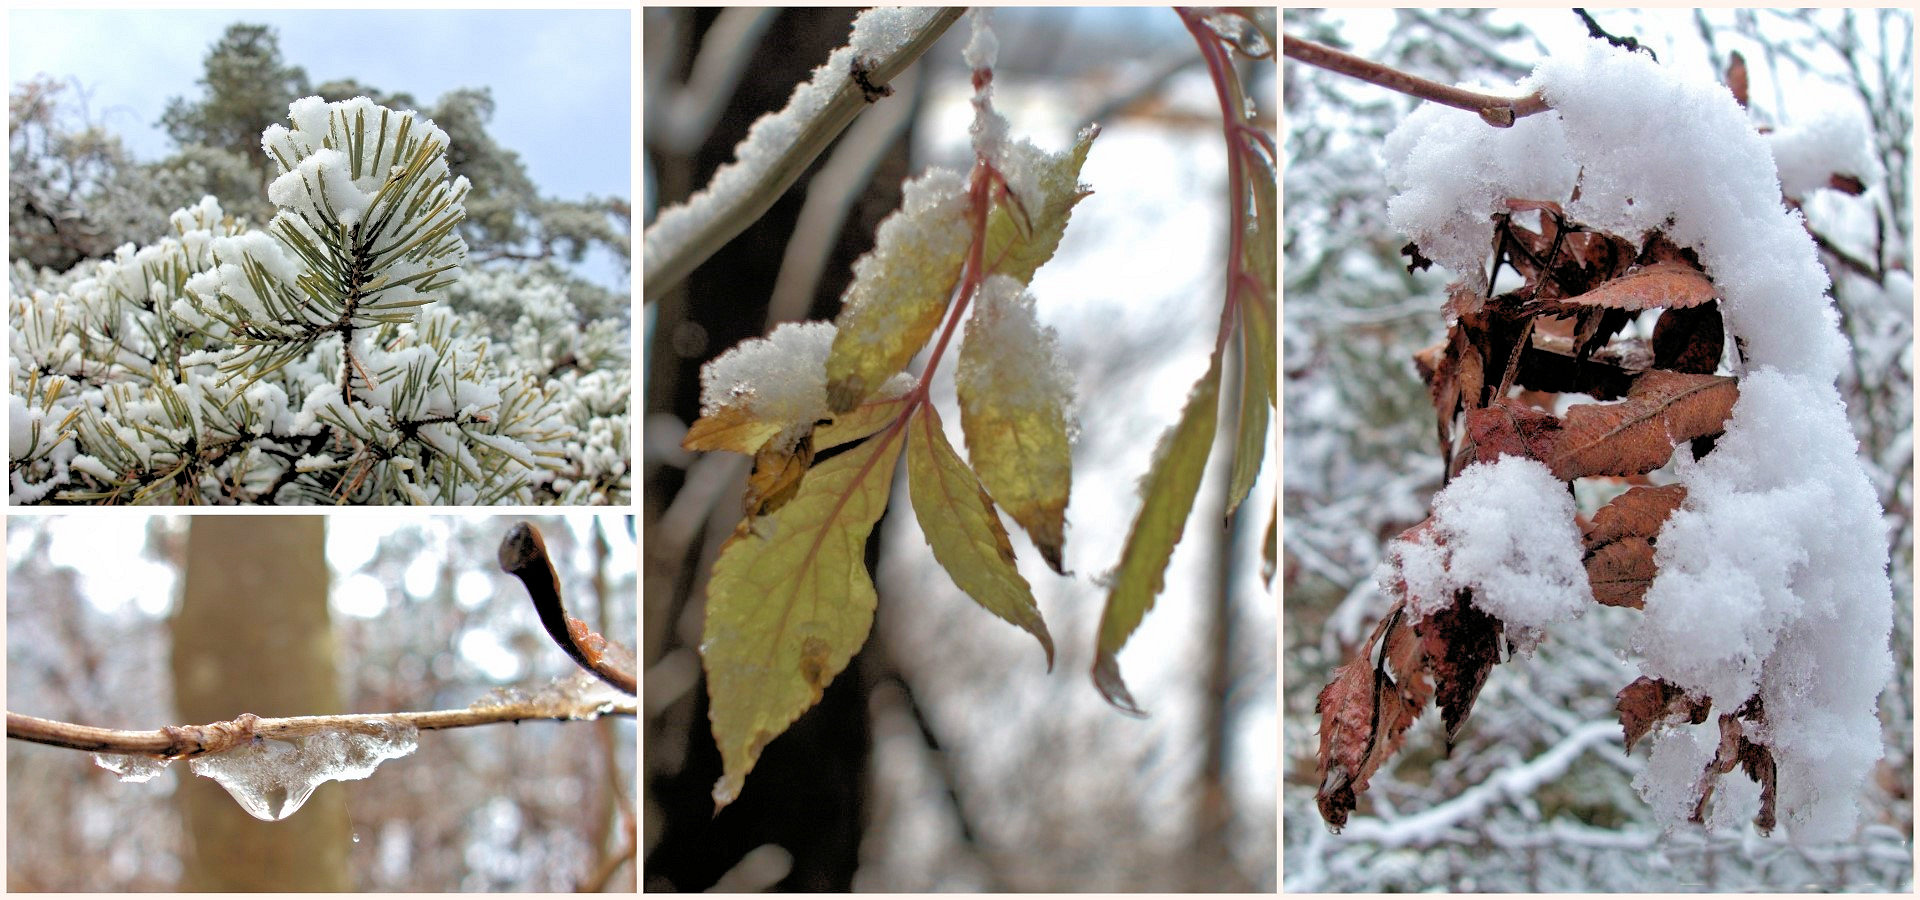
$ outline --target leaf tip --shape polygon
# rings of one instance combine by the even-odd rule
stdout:
[[[1092,669],[1092,676],[1096,686],[1104,699],[1122,713],[1138,718],[1145,718],[1149,715],[1140,708],[1132,697],[1120,675],[1116,657],[1112,652],[1102,651],[1097,654],[1096,661]]]

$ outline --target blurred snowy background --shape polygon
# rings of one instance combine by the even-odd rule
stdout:
[[[635,727],[633,718],[610,717],[594,722],[528,722],[421,732],[415,754],[382,764],[370,779],[322,785],[305,807],[280,823],[241,818],[241,828],[288,830],[324,822],[330,794],[344,797],[345,821],[312,841],[344,849],[342,884],[359,891],[574,891],[630,839]],[[326,520],[327,614],[336,684],[315,689],[338,697],[339,709],[232,709],[267,715],[462,709],[497,687],[539,687],[578,670],[542,630],[524,587],[496,565],[496,548],[514,518],[376,514],[331,516]],[[118,516],[12,516],[7,523],[7,708],[14,712],[108,728],[152,730],[176,720],[177,643],[207,638],[178,632],[190,532],[186,517]],[[8,891],[168,891],[193,889],[182,881],[195,851],[183,810],[189,791],[217,795],[212,802],[234,805],[217,785],[176,764],[146,783],[121,783],[82,752],[11,740],[7,742]],[[619,517],[557,516],[527,519],[540,529],[559,573],[569,613],[625,645],[635,640],[635,551],[630,521]],[[634,867],[630,858],[607,871],[605,885],[632,890]],[[239,652],[272,657],[270,647],[247,643]],[[245,597],[246,603],[273,606],[279,597]],[[292,642],[316,639],[299,633],[272,637]],[[294,879],[279,889],[313,888]]]
[[[996,9],[1000,51],[994,99],[1018,136],[1058,152],[1087,121],[1102,125],[1081,177],[1095,192],[1077,207],[1057,255],[1032,282],[1041,321],[1057,330],[1076,385],[1079,424],[1063,578],[1050,572],[1023,535],[1013,542],[1060,653],[1050,675],[1031,638],[976,608],[933,561],[897,480],[893,509],[877,528],[879,605],[873,637],[820,705],[770,746],[739,801],[712,819],[708,791],[717,776],[697,655],[705,574],[737,518],[744,459],[728,453],[692,458],[676,448],[697,407],[697,366],[779,318],[831,318],[853,258],[870,247],[876,223],[897,205],[900,180],[933,164],[964,171],[971,161],[964,19],[894,85],[897,95],[867,111],[768,216],[769,227],[740,236],[680,290],[645,298],[648,353],[646,447],[647,887],[903,890],[1272,890],[1276,871],[1275,607],[1260,576],[1260,549],[1272,512],[1274,461],[1231,528],[1221,528],[1226,459],[1218,453],[1168,573],[1168,587],[1119,658],[1130,688],[1151,718],[1130,720],[1102,702],[1087,676],[1104,593],[1095,578],[1113,566],[1139,503],[1134,484],[1206,362],[1224,290],[1226,171],[1217,100],[1191,37],[1168,9]],[[794,84],[846,39],[851,10],[727,11],[647,10],[644,22],[649,206],[680,201],[723,161],[753,118],[783,105]],[[743,34],[739,89],[719,93],[712,133],[684,139],[691,59],[725,34]],[[956,447],[961,445],[949,354],[932,392]],[[1243,69],[1271,134],[1275,67],[1266,62]],[[844,212],[847,224],[795,229],[803,203]],[[787,816],[791,826],[754,825]]]
[[[1410,729],[1405,748],[1373,781],[1345,835],[1330,835],[1315,808],[1316,694],[1389,606],[1371,578],[1385,541],[1422,519],[1441,478],[1430,404],[1411,355],[1443,336],[1440,305],[1448,275],[1436,269],[1409,275],[1398,249],[1408,240],[1388,227],[1379,144],[1417,103],[1408,97],[1308,67],[1287,64],[1283,333],[1286,406],[1283,577],[1285,598],[1284,887],[1304,891],[1483,891],[1910,890],[1912,881],[1912,253],[1911,249],[1912,21],[1909,11],[1595,11],[1602,27],[1655,49],[1661,63],[1718,77],[1735,50],[1748,62],[1755,124],[1791,127],[1847,103],[1867,117],[1885,177],[1858,197],[1823,190],[1805,202],[1808,222],[1828,242],[1822,253],[1855,359],[1840,387],[1889,525],[1896,612],[1892,641],[1897,673],[1880,699],[1886,754],[1867,789],[1860,833],[1815,847],[1760,836],[1748,825],[1707,835],[1692,831],[1663,837],[1631,783],[1646,761],[1646,748],[1623,756],[1614,720],[1614,693],[1639,673],[1622,654],[1636,611],[1602,607],[1552,634],[1535,655],[1495,667],[1450,758],[1435,714]],[[1572,11],[1417,10],[1331,12],[1288,10],[1283,30],[1440,82],[1509,86],[1540,59],[1589,39]]]

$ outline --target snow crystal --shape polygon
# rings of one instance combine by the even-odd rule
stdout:
[[[1853,103],[1840,103],[1826,106],[1808,119],[1765,135],[1776,163],[1783,193],[1790,198],[1805,199],[1815,191],[1828,186],[1832,175],[1850,175],[1870,184],[1882,174],[1879,162],[1872,152],[1874,146],[1865,114]]]
[[[375,720],[376,733],[333,731],[284,739],[262,738],[221,753],[192,759],[189,763],[194,773],[218,781],[251,816],[268,821],[282,820],[297,811],[320,784],[334,780],[355,780],[369,777],[382,761],[409,756],[417,747],[417,729],[407,723]]]
[[[1418,542],[1396,541],[1379,576],[1389,583],[1396,574],[1406,582],[1410,611],[1422,618],[1450,605],[1457,590],[1472,589],[1474,606],[1504,622],[1518,643],[1526,643],[1532,632],[1579,616],[1592,600],[1572,498],[1546,465],[1530,459],[1505,455],[1493,463],[1469,465],[1433,501],[1433,524]]]
[[[847,49],[864,58],[878,58],[892,55],[902,47],[940,11],[935,7],[874,7],[860,14],[854,21]]]
[[[137,783],[151,780],[167,767],[171,761],[142,755],[101,753],[97,752],[93,754],[94,763],[117,774],[120,781]]]
[[[1835,381],[1850,352],[1827,292],[1828,280],[1800,217],[1782,204],[1780,183],[1804,181],[1802,155],[1820,159],[1814,170],[1860,168],[1866,142],[1854,125],[1808,125],[1825,138],[1817,155],[1792,134],[1772,143],[1784,167],[1724,87],[1595,41],[1582,52],[1550,56],[1517,90],[1540,90],[1553,111],[1521,120],[1511,129],[1489,128],[1470,113],[1427,106],[1388,138],[1384,157],[1398,191],[1389,214],[1429,257],[1472,279],[1485,262],[1495,205],[1508,196],[1561,201],[1575,221],[1633,239],[1657,229],[1694,251],[1720,291],[1727,330],[1743,345],[1741,397],[1715,450],[1697,465],[1683,455],[1675,468],[1690,494],[1655,541],[1658,568],[1634,642],[1646,673],[1672,680],[1728,712],[1758,693],[1767,718],[1754,737],[1771,749],[1778,765],[1780,811],[1797,839],[1844,840],[1854,832],[1859,787],[1882,752],[1876,701],[1890,674],[1891,591],[1887,579],[1887,536],[1874,492],[1862,469]],[[1670,825],[1684,821],[1704,757],[1696,744],[1718,742],[1709,724],[1658,733],[1641,789]],[[1431,572],[1431,560],[1415,559],[1414,573]]]

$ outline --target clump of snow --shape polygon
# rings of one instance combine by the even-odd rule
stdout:
[[[1804,199],[1815,191],[1828,186],[1832,175],[1850,175],[1870,184],[1882,174],[1879,162],[1872,152],[1874,145],[1865,113],[1852,103],[1837,103],[1825,106],[1809,117],[1765,136],[1775,159],[1783,192],[1789,198]]]
[[[1882,751],[1876,701],[1890,673],[1891,590],[1887,580],[1887,536],[1878,504],[1858,457],[1835,381],[1850,352],[1826,292],[1829,282],[1800,216],[1784,207],[1775,155],[1725,88],[1596,41],[1580,52],[1550,56],[1517,90],[1539,89],[1553,110],[1497,130],[1464,111],[1424,107],[1388,138],[1384,155],[1398,193],[1390,208],[1394,224],[1413,237],[1425,254],[1472,280],[1482,266],[1492,237],[1491,217],[1506,196],[1559,201],[1582,224],[1637,240],[1655,229],[1695,252],[1720,291],[1727,330],[1742,343],[1741,398],[1715,451],[1696,465],[1683,458],[1676,469],[1690,496],[1656,538],[1658,571],[1633,641],[1648,674],[1673,680],[1730,713],[1757,692],[1767,714],[1754,739],[1771,748],[1779,770],[1779,809],[1798,840],[1845,840],[1854,832],[1859,787]],[[1640,786],[1670,825],[1684,823],[1677,797],[1694,796],[1702,753],[1668,741],[1717,743],[1713,721],[1654,734],[1654,764]],[[1852,167],[1865,149],[1823,147],[1820,168]],[[1864,143],[1860,131],[1823,126],[1826,139]],[[1774,143],[1793,150],[1799,137]]]
[[[195,774],[218,781],[250,815],[265,821],[282,820],[297,811],[320,784],[335,780],[356,780],[370,777],[382,761],[409,756],[417,747],[417,729],[412,725],[394,721],[376,721],[373,734],[349,730],[325,732],[287,739],[263,738],[217,754],[193,758],[189,765]]]
[[[1457,590],[1472,589],[1474,606],[1502,621],[1516,645],[1536,645],[1540,629],[1577,617],[1593,600],[1583,561],[1584,553],[1571,496],[1544,463],[1505,455],[1493,463],[1470,465],[1434,498],[1432,524],[1417,541],[1394,541],[1376,577],[1390,588],[1395,577],[1406,581],[1409,610],[1419,619],[1452,605]]]
[[[853,281],[842,296],[842,316],[886,314],[890,308],[904,305],[896,302],[898,295],[913,291],[916,283],[933,281],[963,257],[973,237],[966,218],[967,204],[966,179],[952,170],[935,167],[904,183],[901,207],[883,220],[876,234],[874,249],[855,261]],[[869,329],[878,335],[893,334],[893,329],[878,327]],[[918,310],[900,310],[903,314],[912,315]]]
[[[838,330],[832,322],[783,323],[765,338],[746,339],[702,368],[702,415],[712,415],[727,407],[745,407],[756,419],[786,426],[771,442],[778,446],[790,446],[818,421],[832,417],[826,397],[826,362]],[[878,393],[898,396],[912,383],[911,377],[902,373],[889,380]]]
[[[762,116],[752,124],[746,137],[734,149],[734,161],[718,168],[707,185],[682,204],[661,211],[644,233],[644,268],[651,270],[660,262],[679,253],[684,246],[723,213],[739,205],[747,194],[769,177],[773,167],[841,90],[849,85],[854,62],[870,65],[896,52],[939,11],[933,8],[874,8],[862,13],[853,24],[849,45],[834,50],[824,64],[814,69],[809,81],[796,87],[782,110]]]
[[[993,274],[981,285],[968,319],[966,334],[955,376],[962,395],[991,399],[992,403],[1003,410],[1031,410],[1041,415],[1062,417],[1070,439],[1075,429],[1071,408],[1073,400],[1073,380],[1064,362],[1055,330],[1038,322],[1035,300],[1014,277]]]

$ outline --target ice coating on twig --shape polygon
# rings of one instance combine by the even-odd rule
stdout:
[[[626,695],[591,673],[579,671],[553,680],[544,687],[531,691],[518,687],[495,688],[468,706],[474,711],[488,711],[511,708],[528,718],[561,718],[591,720],[610,712]],[[617,644],[608,642],[610,652],[618,648],[618,655],[627,653]],[[632,658],[629,653],[623,656],[630,668]]]
[[[101,767],[116,773],[120,781],[137,783],[151,780],[169,765],[170,760],[138,755],[101,753],[97,752],[93,754],[94,762]]]
[[[372,734],[355,731],[331,731],[283,739],[263,738],[222,753],[193,759],[189,762],[194,773],[218,781],[250,815],[267,822],[285,819],[299,809],[319,785],[327,781],[364,779],[371,775],[382,761],[409,756],[417,747],[417,730],[412,725],[386,720],[374,720],[371,724]]]

